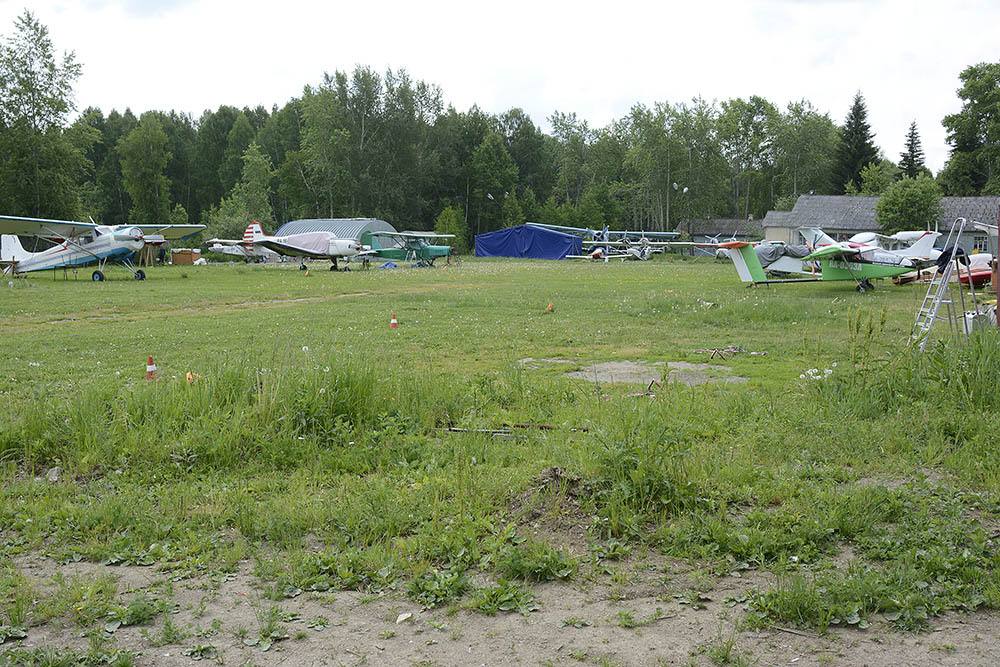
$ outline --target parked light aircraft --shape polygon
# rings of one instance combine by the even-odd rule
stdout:
[[[533,222],[528,224],[534,226],[568,233],[582,237],[589,249],[586,255],[566,255],[570,259],[590,259],[595,260],[626,259],[648,260],[654,252],[662,252],[663,247],[671,244],[667,242],[655,241],[650,239],[676,238],[680,234],[676,232],[663,232],[624,230],[610,230],[608,226],[598,230]]]
[[[379,231],[371,234],[371,252],[380,258],[397,261],[412,261],[420,265],[432,266],[436,259],[443,257],[450,261],[452,246],[442,245],[434,245],[429,242],[434,239],[455,238],[455,234],[438,234],[431,232],[416,232],[412,231],[394,232]],[[397,245],[389,248],[382,248],[376,237],[384,237],[394,239]]]
[[[742,281],[754,284],[854,280],[859,292],[874,289],[870,279],[896,276],[932,264],[933,244],[940,234],[936,232],[924,232],[921,238],[904,250],[892,251],[868,244],[836,241],[817,228],[802,227],[798,229],[807,242],[807,250],[803,252],[794,246],[780,246],[766,243],[728,242],[717,246],[731,249],[731,257]],[[782,273],[805,274],[808,278],[769,279],[766,273]],[[817,276],[814,267],[817,261],[822,268]]]
[[[9,216],[0,216],[0,261],[4,263],[3,273],[22,273],[49,269],[68,268],[96,264],[98,268],[92,274],[92,281],[104,281],[107,262],[119,263],[138,280],[145,280],[145,272],[132,264],[131,258],[147,244],[158,245],[166,241],[187,239],[205,229],[205,225],[127,225],[109,226],[90,223]],[[53,247],[37,252],[24,250],[18,236],[34,236],[54,243]]]
[[[885,235],[874,232],[862,232],[849,237],[848,242],[855,243],[878,246],[885,249],[892,250],[904,250],[911,245],[924,237],[929,232],[922,230],[903,230],[890,235]],[[934,249],[932,256],[934,259],[940,253]]]
[[[281,255],[263,246],[255,247],[253,243],[255,230],[260,228],[259,223],[252,222],[245,231],[242,243],[235,245],[220,243],[218,239],[213,239],[208,242],[214,244],[209,247],[210,251],[221,253],[242,258],[247,262],[262,262],[270,260],[281,259]],[[262,228],[259,234],[263,235]]]
[[[227,255],[242,259],[249,264],[251,262],[258,263],[280,261],[284,258],[282,255],[263,247],[254,247],[246,248],[241,245],[232,246],[215,243],[208,248],[209,251]]]
[[[667,243],[652,242],[645,238],[634,240],[626,239],[619,241],[593,241],[583,242],[590,247],[589,253],[582,255],[566,255],[567,259],[581,259],[602,260],[606,262],[613,259],[646,261],[650,259],[653,253],[662,252],[663,246]]]
[[[265,235],[260,224],[252,221],[246,229],[242,240],[212,239],[208,243],[224,246],[229,246],[258,249],[265,248],[282,255],[298,257],[303,260],[307,258],[332,260],[331,271],[338,270],[338,259],[349,261],[356,256],[366,254],[363,247],[357,240],[340,238],[330,232],[320,231],[278,236]],[[300,268],[306,268],[303,262]]]

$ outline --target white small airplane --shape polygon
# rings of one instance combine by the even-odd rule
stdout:
[[[331,271],[338,270],[338,259],[344,259],[349,262],[352,258],[375,253],[365,250],[357,240],[340,238],[330,232],[319,231],[295,234],[278,237],[264,234],[261,225],[257,222],[251,222],[246,229],[242,240],[210,239],[208,243],[220,246],[236,246],[246,249],[264,248],[282,255],[318,259],[332,259]],[[299,268],[306,268],[303,262]]]
[[[817,252],[822,249],[829,252],[828,248],[835,247],[847,255],[856,255],[867,254],[873,261],[890,262],[895,258],[915,259],[924,261],[936,259],[940,252],[933,248],[934,242],[942,235],[938,232],[922,231],[913,231],[899,232],[893,236],[871,235],[875,238],[868,240],[854,240],[868,238],[868,233],[856,234],[850,241],[838,242],[818,228],[800,227],[798,230],[812,251]],[[888,250],[877,242],[881,239],[886,239],[910,244],[895,250]]]
[[[936,230],[932,232],[921,230],[903,230],[890,235],[885,235],[874,232],[861,232],[850,237],[847,242],[873,246],[877,246],[890,251],[904,251],[909,247],[929,234],[938,234]],[[941,253],[932,250],[931,258],[935,259]]]
[[[275,262],[283,260],[283,256],[263,247],[247,249],[240,245],[234,246],[224,245],[216,243],[207,249],[210,251],[232,256],[243,260],[248,263],[252,262],[257,263]]]
[[[613,259],[646,261],[650,259],[653,253],[663,252],[663,247],[670,244],[662,242],[652,242],[643,237],[637,240],[626,239],[617,241],[585,241],[584,245],[590,246],[586,255],[567,255],[566,259],[589,259],[597,261],[602,260],[606,262]]]
[[[218,239],[213,239],[208,242],[214,244],[209,247],[210,251],[242,258],[246,262],[263,262],[280,260],[283,256],[263,246],[255,247],[253,243],[254,237],[254,229],[260,229],[260,224],[252,223],[244,232],[243,242],[237,245],[221,244]],[[264,235],[261,230],[260,235]]]
[[[67,268],[96,264],[98,268],[91,275],[93,281],[104,281],[108,262],[120,264],[138,280],[144,280],[146,276],[144,270],[136,269],[130,258],[147,244],[160,245],[166,241],[183,240],[193,236],[205,229],[205,225],[196,224],[174,225],[125,225],[109,226],[90,223],[9,216],[0,216],[0,262],[3,266],[3,273],[23,273],[50,269]],[[18,236],[34,236],[54,243],[53,247],[37,252],[24,250]]]

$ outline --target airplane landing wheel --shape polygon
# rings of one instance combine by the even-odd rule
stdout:
[[[860,293],[862,293],[866,291],[866,287],[865,287],[864,283],[860,283],[856,286],[856,290]]]
[[[874,286],[869,279],[865,279],[862,284],[864,285],[866,290],[868,291],[872,291],[874,290]]]
[[[95,270],[92,274],[92,281],[97,282],[103,282],[105,279],[104,273],[99,270]]]
[[[135,279],[139,281],[143,281],[146,279],[146,275],[144,271],[140,269],[135,272],[134,277]]]
[[[303,271],[307,269],[307,268],[304,263],[302,264],[300,264],[299,270],[303,270]]]
[[[338,270],[338,267],[334,265],[331,265],[329,270],[332,272]]]

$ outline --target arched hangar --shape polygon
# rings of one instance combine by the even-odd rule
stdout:
[[[373,218],[331,218],[329,219],[309,219],[295,220],[284,224],[275,232],[275,236],[283,236],[302,233],[319,231],[330,232],[343,239],[354,239],[367,246],[372,246],[372,236],[376,237],[380,247],[390,247],[396,242],[390,237],[379,238],[379,232],[388,232],[393,233],[397,231],[392,225],[385,221]]]

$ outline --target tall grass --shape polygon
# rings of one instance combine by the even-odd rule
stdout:
[[[52,465],[56,462],[78,474],[112,470],[197,469],[226,470],[236,468],[286,469],[323,459],[338,468],[362,470],[377,464],[363,445],[346,452],[347,444],[362,441],[362,435],[375,427],[376,432],[422,431],[458,417],[469,408],[461,392],[453,390],[429,391],[417,379],[355,359],[319,359],[307,364],[276,356],[264,365],[245,359],[218,363],[190,383],[184,378],[166,378],[153,382],[114,383],[101,379],[85,385],[80,393],[60,399],[41,398],[21,403],[18,412],[0,427],[0,458],[32,467]]]

